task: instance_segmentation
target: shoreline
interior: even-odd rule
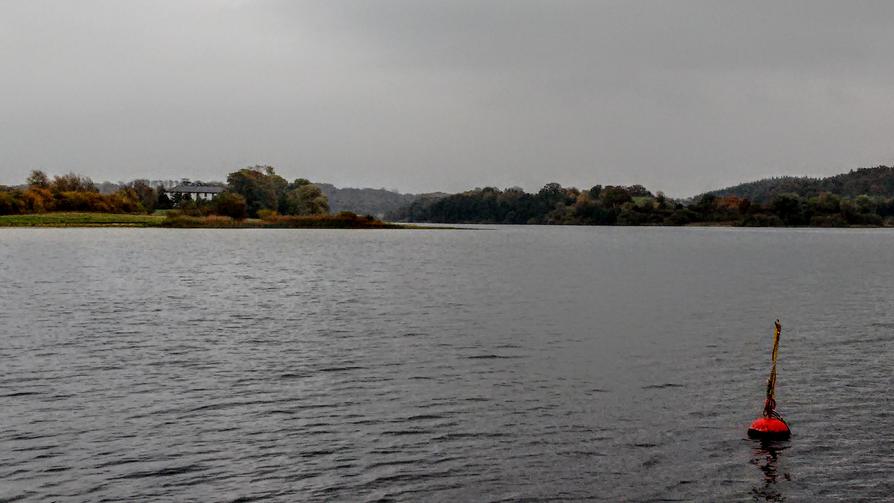
[[[460,227],[465,225],[510,226],[525,226],[523,224],[471,223],[446,224],[427,222],[414,223],[410,222],[389,222],[357,216],[333,215],[305,217],[298,216],[278,217],[274,219],[248,219],[239,221],[224,217],[194,217],[182,216],[170,219],[163,215],[74,212],[48,212],[48,213],[0,216],[0,229],[5,228],[158,228],[181,229],[383,229],[410,230],[481,230],[480,228]],[[881,225],[817,226],[748,226],[738,225],[734,222],[701,222],[679,226],[665,225],[603,225],[563,224],[535,224],[544,227],[667,227],[753,229],[763,228],[772,229],[890,229],[894,227]]]
[[[399,224],[357,216],[333,215],[306,217],[291,216],[265,220],[259,219],[234,220],[227,217],[190,217],[184,216],[169,218],[163,215],[99,213],[77,212],[48,212],[50,213],[0,216],[0,228],[157,228],[180,229],[379,229],[411,230],[460,229],[457,227],[449,227],[412,224]]]

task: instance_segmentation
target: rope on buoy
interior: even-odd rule
[[[748,437],[770,440],[788,439],[791,433],[786,422],[776,410],[775,389],[777,377],[777,361],[781,330],[781,325],[778,318],[775,322],[774,342],[771,357],[771,369],[767,384],[766,397],[762,417],[753,421],[748,431]]]
[[[771,361],[772,363],[770,375],[767,382],[767,386],[766,399],[763,414],[764,417],[782,419],[776,410],[775,389],[777,377],[777,361],[781,330],[781,325],[778,319],[775,322],[775,327],[773,348],[771,354]]]

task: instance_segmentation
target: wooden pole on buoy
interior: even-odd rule
[[[781,325],[778,318],[775,323],[774,340],[771,356],[772,365],[767,384],[766,398],[762,416],[752,422],[747,432],[749,437],[753,438],[773,440],[783,440],[789,438],[791,434],[789,426],[776,410],[775,389],[777,374],[777,360],[781,330]]]

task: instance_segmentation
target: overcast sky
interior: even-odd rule
[[[301,176],[342,186],[390,187],[406,192],[453,191],[487,185],[537,188],[549,181],[582,187],[598,184],[641,184],[677,197],[774,174],[823,175],[894,161],[894,2],[574,1],[479,0],[163,1],[78,1],[0,0],[0,183],[21,183],[31,169],[83,173],[97,181],[160,178],[224,179],[227,173],[245,165],[270,164],[289,179]]]

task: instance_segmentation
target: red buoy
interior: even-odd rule
[[[777,372],[776,368],[781,326],[779,320],[776,320],[775,325],[774,342],[771,357],[772,366],[770,376],[767,383],[766,399],[762,416],[752,422],[747,432],[748,436],[751,438],[770,440],[784,440],[789,438],[791,434],[789,426],[776,410],[775,391]]]
[[[761,417],[752,422],[747,432],[750,438],[773,440],[784,440],[790,438],[791,432],[787,424],[780,418],[768,417]]]

